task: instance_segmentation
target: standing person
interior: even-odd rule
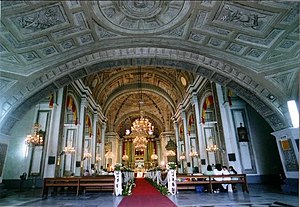
[[[229,173],[232,174],[237,174],[237,171],[232,167],[234,166],[229,166]],[[232,188],[233,192],[237,192],[236,184],[232,184]]]

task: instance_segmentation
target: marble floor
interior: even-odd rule
[[[298,207],[299,205],[298,195],[290,195],[281,193],[279,190],[261,185],[250,185],[249,186],[250,193],[243,193],[240,188],[237,193],[216,193],[212,194],[208,193],[198,193],[194,191],[180,191],[176,196],[168,195],[169,199],[173,201],[178,207],[215,207],[213,206],[222,207],[244,207],[249,206],[253,207],[282,206],[293,206]],[[6,197],[0,199],[0,206],[30,206],[55,207],[53,206],[68,207],[117,207],[123,197],[121,196],[115,196],[110,192],[93,192],[87,193],[78,197],[71,193],[63,193],[55,196],[49,195],[47,199],[41,197],[41,189],[28,189],[21,192],[17,190],[9,190]]]

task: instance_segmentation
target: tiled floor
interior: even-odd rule
[[[277,190],[260,185],[249,185],[250,193],[243,193],[240,188],[237,193],[219,193],[215,194],[205,193],[197,193],[193,191],[181,191],[176,195],[172,196],[168,196],[177,206],[182,207],[215,207],[213,206],[222,207],[244,207],[249,206],[253,207],[282,206],[293,206],[298,207],[299,205],[297,195],[289,195],[281,193]],[[0,198],[0,206],[34,206],[51,207],[55,206],[66,207],[117,207],[123,197],[121,196],[115,196],[110,192],[101,192],[87,193],[78,197],[73,194],[61,194],[54,196],[49,195],[47,199],[41,197],[41,189],[29,189],[20,193],[18,190],[8,191],[8,195],[4,198]]]

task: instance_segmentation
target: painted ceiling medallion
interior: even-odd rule
[[[97,4],[93,4],[93,10],[100,24],[104,23],[115,30],[124,33],[137,34],[154,33],[158,33],[166,30],[177,25],[184,17],[188,14],[191,7],[191,2],[187,1],[153,1],[139,0],[123,1],[98,1]]]
[[[186,86],[187,85],[187,81],[186,80],[182,75],[180,79],[183,86]]]

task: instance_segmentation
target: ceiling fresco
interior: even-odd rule
[[[290,99],[298,99],[299,43],[299,3],[295,1],[184,1],[145,1],[141,0],[123,1],[24,1],[1,1],[0,52],[0,131],[7,134],[11,128],[26,112],[32,105],[49,93],[80,78],[91,88],[94,97],[104,111],[105,115],[113,116],[113,125],[124,119],[124,110],[128,108],[130,117],[136,117],[138,93],[136,86],[138,65],[142,67],[143,77],[143,89],[149,115],[156,117],[158,124],[166,125],[187,91],[181,80],[188,85],[201,76],[232,89],[258,111],[268,122],[275,131],[289,126],[286,101]]]

